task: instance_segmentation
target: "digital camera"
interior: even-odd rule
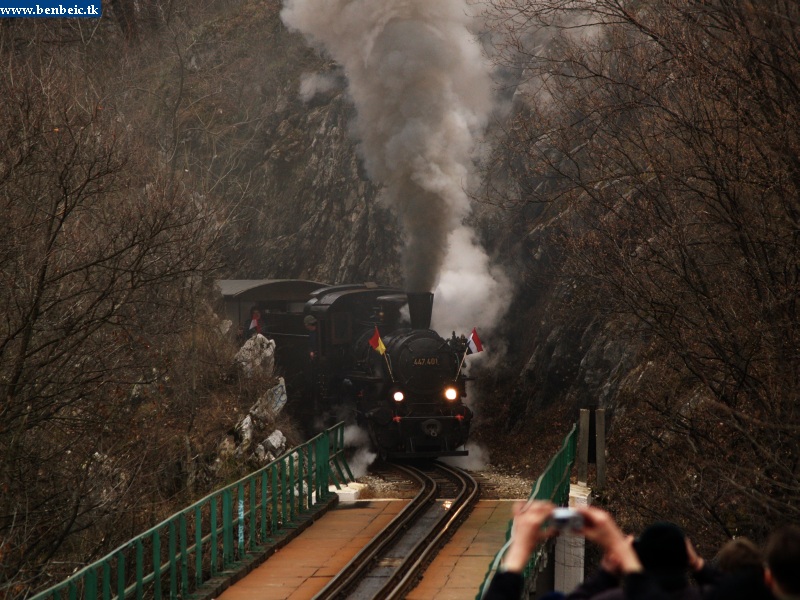
[[[558,507],[553,510],[551,514],[551,521],[553,526],[560,531],[575,531],[580,530],[583,526],[583,516],[578,512],[573,509],[564,507]]]

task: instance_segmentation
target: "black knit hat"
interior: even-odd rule
[[[663,522],[659,522],[648,526],[634,543],[634,547],[645,571],[654,575],[665,589],[677,589],[686,585],[687,581],[686,572],[688,568],[688,556],[684,532],[675,524]]]

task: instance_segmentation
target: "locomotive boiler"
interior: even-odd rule
[[[290,399],[301,399],[303,417],[319,422],[324,416],[333,415],[358,424],[367,430],[375,450],[385,457],[428,457],[464,455],[473,413],[466,404],[466,380],[461,367],[466,348],[466,337],[453,335],[445,339],[430,328],[433,294],[408,292],[372,283],[329,286],[301,280],[263,280],[237,286],[232,282],[220,282],[229,315],[245,314],[254,305],[265,315],[266,335],[276,340],[276,364],[286,379]]]

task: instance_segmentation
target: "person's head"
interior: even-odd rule
[[[722,547],[716,557],[717,566],[723,573],[733,573],[747,569],[762,569],[764,561],[762,552],[753,542],[746,538],[738,538],[729,541]]]
[[[792,524],[776,531],[770,536],[764,552],[766,561],[765,580],[775,596],[782,600],[795,599],[800,598],[800,553],[800,527]]]
[[[317,319],[312,315],[306,315],[304,318],[304,324],[307,330],[312,330],[316,329],[317,323]]]
[[[662,587],[669,591],[682,588],[688,584],[687,571],[689,562],[685,536],[682,530],[674,523],[659,522],[653,524],[646,528],[634,543],[634,548],[645,571],[653,575]]]
[[[255,306],[253,306],[250,311],[250,314],[252,319],[256,319],[260,318],[261,314],[259,309]]]

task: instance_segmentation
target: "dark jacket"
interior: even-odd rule
[[[752,568],[725,575],[703,596],[707,600],[774,600],[774,596],[764,582],[764,573],[762,568]]]
[[[658,590],[658,597],[667,600],[702,600],[703,597],[699,589],[689,585],[687,580],[683,580],[683,585],[668,585],[666,590],[657,576],[651,573],[626,577],[622,583],[615,575],[601,569],[596,574],[579,585],[574,591],[567,595],[567,600],[625,600],[633,594],[637,597],[646,598],[648,594],[654,594],[653,589]],[[626,589],[629,585],[634,587],[631,589]]]
[[[613,591],[621,600],[675,600],[684,596],[674,596],[661,589],[653,578],[643,574],[633,574],[626,577],[621,588],[617,578],[609,573],[601,571],[603,575],[588,586],[581,585],[582,591],[575,590],[580,594],[588,593],[593,586],[602,586],[612,584],[614,588],[600,593],[605,594]],[[482,600],[520,600],[524,583],[522,574],[506,572],[495,574]],[[700,594],[695,595],[689,594],[685,597],[694,600],[700,600]],[[574,598],[572,593],[566,598]],[[696,592],[694,588],[687,589]],[[592,596],[577,596],[588,598]]]
[[[520,600],[524,583],[523,577],[520,573],[507,572],[497,572],[493,577],[488,588],[483,596],[482,600]]]

